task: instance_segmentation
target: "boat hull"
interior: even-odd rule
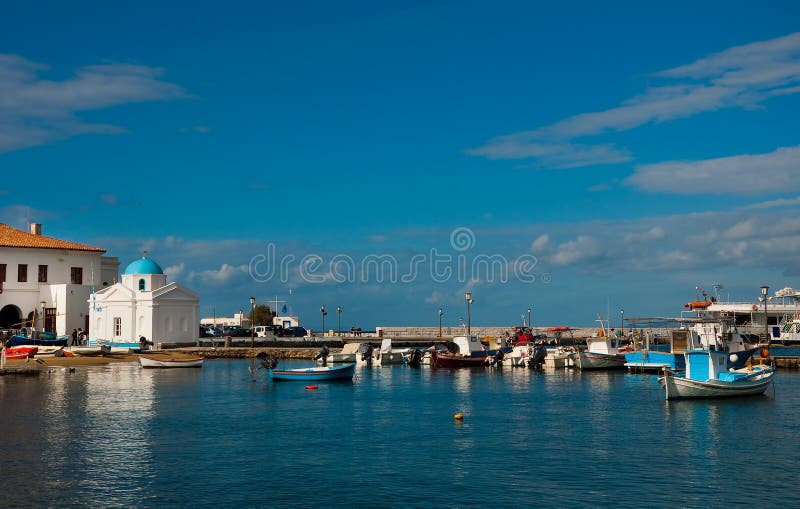
[[[486,355],[477,356],[473,355],[465,355],[453,354],[436,351],[431,351],[431,366],[435,368],[443,368],[448,369],[468,367],[481,367],[485,366],[487,359]]]
[[[139,362],[142,368],[202,368],[204,360],[202,357],[188,357],[184,358],[180,357],[174,357],[167,355],[143,355],[139,357]]]
[[[20,359],[33,358],[38,352],[38,347],[32,346],[21,346],[23,347],[6,348],[5,353],[6,359],[12,360],[13,359]]]
[[[29,338],[24,336],[14,335],[5,343],[7,348],[19,346],[45,346],[62,347],[67,345],[67,338],[65,337],[54,339],[37,339]]]
[[[332,367],[320,367],[304,368],[285,370],[270,370],[270,377],[275,381],[323,381],[352,379],[354,374],[355,364],[345,364],[347,365]]]
[[[584,370],[597,370],[624,369],[626,364],[626,359],[624,355],[620,354],[608,354],[582,351],[575,356],[579,369]]]
[[[763,394],[773,379],[775,372],[774,368],[765,367],[765,369],[759,370],[746,379],[731,382],[719,380],[698,381],[676,376],[669,375],[658,379],[665,389],[665,396],[667,400],[687,399],[702,399],[753,396]]]

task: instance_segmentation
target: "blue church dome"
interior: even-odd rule
[[[164,274],[162,268],[156,263],[150,259],[145,257],[143,257],[134,261],[127,266],[123,274],[126,275],[135,275]]]

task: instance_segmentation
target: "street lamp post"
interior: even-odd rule
[[[251,308],[250,320],[251,336],[251,348],[254,348],[255,344],[254,343],[254,326],[255,328],[254,319],[255,301],[255,297],[250,297],[249,302],[250,300]]]
[[[621,335],[623,338],[625,333],[624,324],[624,309],[622,309],[620,310],[621,316]]]
[[[471,313],[470,306],[474,303],[471,292],[465,292],[465,298],[467,305],[467,336],[471,336]]]
[[[45,300],[40,302],[41,310],[41,331],[45,333],[45,308],[46,304]]]
[[[439,321],[439,330],[438,337],[442,338],[442,323],[443,309],[441,308],[440,307],[438,311]]]
[[[770,342],[768,323],[767,302],[767,297],[769,289],[769,286],[763,285],[760,287],[764,302],[765,326],[765,340],[768,345]]]
[[[531,314],[532,310],[530,306],[529,306],[527,310],[528,318],[528,324],[527,322],[528,327],[531,327]]]
[[[338,305],[337,310],[338,319],[337,328],[337,335],[341,337],[341,319],[342,307]]]
[[[322,319],[322,331],[323,337],[325,334],[325,317],[327,313],[324,305],[323,304],[320,308],[321,315]]]

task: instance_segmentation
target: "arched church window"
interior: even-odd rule
[[[145,291],[146,287],[145,279],[143,278],[142,277],[139,281],[138,285],[139,291]]]

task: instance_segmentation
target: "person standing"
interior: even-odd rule
[[[77,344],[78,338],[78,334],[77,329],[73,329],[72,333],[71,334],[71,346],[76,346]]]

